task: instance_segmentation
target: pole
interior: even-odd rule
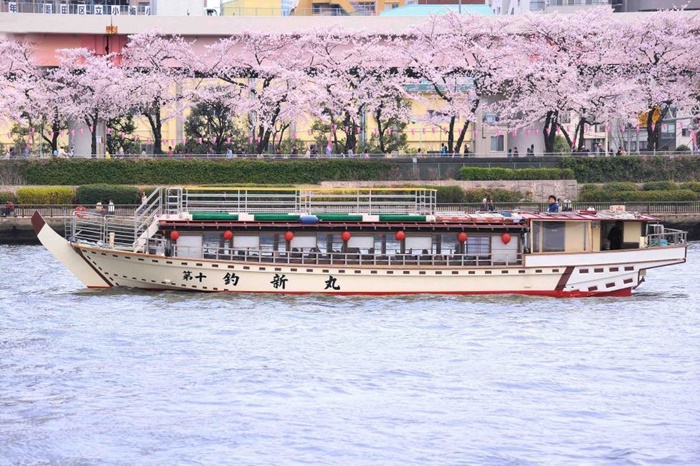
[[[459,13],[461,16],[462,12],[462,0],[459,0]]]

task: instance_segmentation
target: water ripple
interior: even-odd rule
[[[700,463],[700,359],[696,348],[700,339],[699,293],[693,280],[700,272],[700,246],[690,247],[688,265],[649,271],[649,280],[629,298],[555,300],[530,297],[389,297],[271,296],[144,292],[129,290],[87,291],[40,247],[0,247],[4,291],[0,296],[0,464],[383,464],[534,465],[538,464],[685,465]]]

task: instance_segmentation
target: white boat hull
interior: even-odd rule
[[[118,286],[158,290],[180,290],[214,292],[367,295],[416,294],[517,294],[565,297],[607,295],[627,296],[642,282],[646,269],[685,262],[685,247],[663,247],[638,250],[573,254],[553,254],[526,256],[524,266],[460,267],[379,266],[286,264],[192,259],[135,253],[81,245],[73,245],[77,258],[85,262],[111,286]]]

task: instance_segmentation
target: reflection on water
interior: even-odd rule
[[[288,296],[143,292],[132,290],[87,291],[40,246],[0,247],[3,292],[0,296],[0,464],[164,464],[181,463],[278,464],[282,463],[425,464],[697,464],[700,460],[700,385],[698,293],[694,281],[700,271],[698,246],[692,245],[688,264],[650,271],[647,282],[629,298],[555,299],[514,296],[443,297],[439,296],[371,297]]]

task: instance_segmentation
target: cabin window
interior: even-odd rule
[[[281,252],[286,251],[286,242],[284,239],[283,234],[275,233],[260,233],[260,251],[277,251]]]
[[[432,235],[427,235],[421,236],[413,235],[409,233],[405,240],[406,252],[415,254],[422,251],[426,251],[430,252],[433,248],[433,240]]]
[[[565,249],[565,222],[551,222],[533,222],[533,252],[563,252]]]
[[[353,234],[347,244],[348,248],[358,248],[362,250],[368,250],[375,247],[375,239],[373,235],[365,235]]]
[[[233,248],[239,250],[251,249],[254,250],[260,249],[260,238],[257,234],[255,235],[247,235],[240,233],[236,233],[233,238]]]
[[[342,252],[343,244],[340,234],[328,233],[318,233],[317,236],[317,246],[320,252],[325,254],[335,252]]]
[[[490,236],[468,236],[466,243],[466,254],[469,255],[481,256],[490,254]]]
[[[309,250],[317,246],[317,239],[316,234],[299,234],[295,234],[295,235],[290,244],[290,246],[293,250],[295,248],[298,250]]]

